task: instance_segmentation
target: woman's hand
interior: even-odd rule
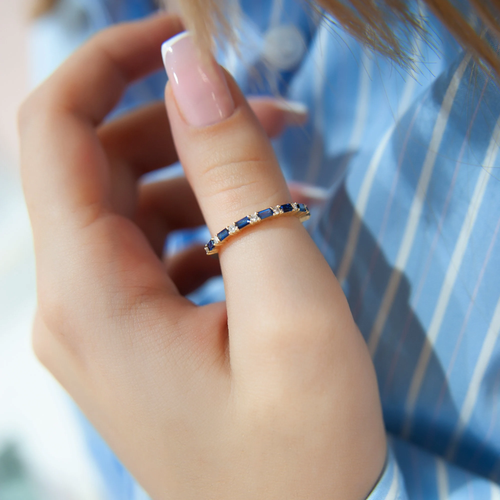
[[[162,16],[110,29],[93,38],[27,99],[20,112],[23,182],[34,234],[37,269],[38,307],[34,327],[34,349],[41,360],[68,391],[121,460],[154,499],[363,499],[374,485],[384,465],[386,446],[375,374],[365,344],[354,323],[340,286],[314,243],[297,218],[278,218],[249,229],[221,246],[220,261],[228,302],[197,307],[182,295],[219,270],[216,261],[204,256],[202,248],[190,249],[163,263],[160,251],[168,231],[206,222],[212,234],[249,213],[292,200],[263,127],[229,75],[220,120],[205,127],[190,114],[189,89],[166,86],[167,119],[163,105],[152,105],[109,123],[101,124],[129,83],[160,67],[160,43],[182,29],[176,17]],[[181,178],[148,185],[137,183],[141,174],[174,162],[179,156],[190,184]],[[284,112],[255,105],[266,129],[277,131]],[[217,73],[225,81],[212,61],[191,61]],[[202,90],[194,90],[192,99],[202,99]]]

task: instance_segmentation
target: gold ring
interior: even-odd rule
[[[288,216],[293,215],[298,217],[301,223],[310,218],[309,208],[304,204],[300,203],[287,203],[282,205],[278,205],[274,207],[265,209],[246,216],[228,226],[211,238],[209,242],[204,247],[207,255],[212,255],[218,253],[220,247],[231,237],[236,235],[249,226],[257,224],[265,220],[270,220],[277,217]]]

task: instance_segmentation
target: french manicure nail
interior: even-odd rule
[[[188,32],[183,32],[164,42],[162,46],[162,56],[167,74],[172,86],[175,99],[182,114],[189,124],[196,127],[201,127],[217,123],[229,117],[234,112],[234,103],[221,68],[211,57],[202,58],[193,42],[192,37]]]
[[[322,187],[316,186],[309,184],[301,183],[292,181],[288,184],[290,191],[299,195],[305,199],[308,203],[325,201],[328,197],[329,193],[327,189]]]
[[[304,103],[297,101],[293,101],[282,99],[277,99],[275,102],[276,106],[286,112],[286,121],[288,125],[303,125],[307,121],[308,117],[308,107]]]
[[[279,108],[291,113],[299,115],[307,115],[308,111],[308,107],[303,103],[298,101],[294,101],[283,99],[275,99],[275,105]]]

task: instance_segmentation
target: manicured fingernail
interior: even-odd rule
[[[211,57],[201,58],[198,50],[194,44],[192,38],[188,32],[183,32],[164,42],[162,46],[162,55],[166,71],[172,86],[174,95],[178,106],[186,121],[192,126],[199,127],[210,125],[223,120],[231,115],[234,110],[234,103],[221,68]]]
[[[275,99],[275,105],[279,108],[291,113],[299,115],[307,115],[308,111],[308,107],[304,104],[298,101],[294,101],[283,99]]]
[[[307,120],[308,116],[308,109],[306,105],[300,102],[296,101],[291,101],[283,99],[277,99],[275,103],[277,107],[286,111],[286,121],[288,125],[300,125],[304,124]]]
[[[305,199],[307,203],[325,201],[328,197],[328,190],[324,188],[308,184],[296,182],[291,181],[288,185],[290,190],[295,194],[299,195]]]

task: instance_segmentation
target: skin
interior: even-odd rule
[[[212,234],[247,213],[292,200],[266,133],[279,133],[284,124],[283,111],[260,101],[251,108],[229,75],[225,75],[237,109],[228,119],[209,127],[193,128],[185,122],[167,85],[164,105],[154,104],[112,122],[102,122],[129,83],[161,67],[160,44],[183,28],[176,17],[161,16],[108,29],[93,38],[30,96],[20,110],[19,121],[22,149],[22,180],[33,229],[36,257],[38,304],[33,330],[35,354],[70,394],[117,455],[154,499],[365,499],[384,468],[386,441],[375,374],[370,357],[336,278],[301,223],[294,217],[268,221],[232,239],[221,249],[220,264],[228,301],[197,308],[182,295],[220,271],[216,260],[204,256],[201,248],[190,249],[165,262],[160,253],[167,231],[206,222]],[[187,177],[147,186],[139,181],[141,175],[180,158]]]

